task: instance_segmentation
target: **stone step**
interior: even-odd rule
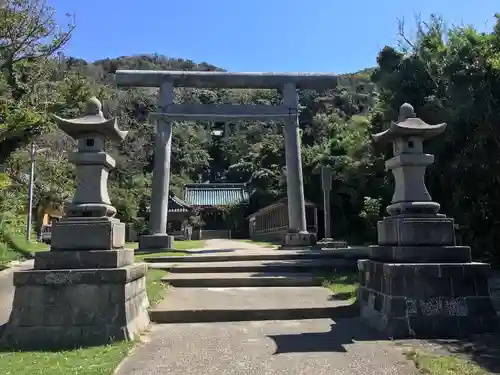
[[[328,318],[337,319],[357,316],[359,312],[357,305],[344,300],[336,300],[328,289],[320,287],[251,287],[243,288],[172,288],[167,294],[164,300],[154,309],[150,311],[151,321],[158,323],[227,322],[236,321],[279,320]]]
[[[287,273],[283,272],[279,273],[275,272],[263,273],[244,272],[232,273],[170,273],[165,277],[161,281],[174,287],[197,288],[215,288],[220,287],[224,288],[237,287],[275,287],[279,286],[284,287],[317,286],[321,286],[324,280],[321,276],[311,273],[302,272],[300,273]]]
[[[324,272],[349,269],[355,271],[357,268],[356,260],[348,259],[304,259],[302,260],[270,261],[237,261],[215,262],[185,263],[156,263],[150,264],[150,268],[162,269],[175,273],[225,273],[229,272],[233,273],[240,272],[307,272],[317,270],[325,271]]]
[[[235,250],[231,252],[226,252],[218,254],[201,254],[194,252],[186,252],[186,256],[157,256],[151,255],[143,260],[149,263],[186,263],[241,261],[288,260],[317,259],[356,259],[363,258],[367,251],[367,247],[359,247],[357,248],[305,251],[301,250],[285,250],[263,249],[258,251],[250,250]]]

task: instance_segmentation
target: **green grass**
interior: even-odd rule
[[[33,242],[33,241],[27,244],[29,251],[34,252],[39,252],[48,251],[49,249],[49,245],[41,242]]]
[[[147,275],[147,293],[151,308],[152,307],[156,306],[162,299],[167,289],[167,286],[161,282],[161,278],[166,276],[168,273],[167,271],[156,269],[149,269]]]
[[[440,356],[421,353],[414,350],[407,350],[404,355],[410,360],[413,361],[420,373],[430,375],[485,375],[491,373],[478,366],[478,365],[464,359],[451,356]]]
[[[201,249],[204,245],[204,241],[200,240],[193,240],[191,241],[180,241],[174,242],[174,250],[170,250],[162,251],[151,253],[136,253],[135,257],[136,261],[143,261],[153,257],[158,257],[179,256],[190,255],[182,251],[193,249]],[[129,246],[125,246],[129,248],[134,248]]]
[[[204,247],[204,241],[202,240],[188,240],[184,241],[174,241],[174,246],[175,250],[185,250],[196,249],[200,249]],[[125,244],[125,248],[133,249],[137,249],[138,247],[138,242],[128,242]]]
[[[3,375],[111,375],[120,362],[125,358],[134,344],[133,342],[121,342],[111,345],[56,352],[8,352],[0,353],[0,367]]]
[[[3,375],[111,375],[119,364],[127,355],[135,344],[132,342],[121,342],[110,345],[55,352],[36,351],[28,352],[0,352],[0,367]],[[147,293],[151,306],[154,307],[162,298],[167,288],[160,280],[168,273],[165,271],[161,270],[149,269],[147,276]]]
[[[39,242],[31,241],[28,242],[21,234],[8,233],[0,237],[0,268],[5,268],[8,263],[12,261],[19,261],[24,260],[30,257],[31,253],[48,250],[48,245]]]
[[[337,273],[326,276],[323,281],[322,285],[332,291],[335,299],[342,300],[346,300],[350,302],[355,302],[359,285],[359,277],[358,273],[353,272],[351,273]]]
[[[177,250],[184,250],[197,249],[201,249],[205,246],[205,241],[201,240],[188,240],[184,241],[174,241],[174,248]]]

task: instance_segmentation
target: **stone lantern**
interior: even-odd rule
[[[432,200],[424,181],[426,167],[434,162],[434,155],[424,154],[422,142],[444,132],[447,124],[430,125],[417,118],[411,105],[405,104],[400,107],[399,119],[386,130],[373,136],[375,143],[382,144],[392,143],[394,156],[386,162],[386,169],[393,171],[395,188],[391,203],[386,209],[390,216],[378,222],[378,245],[369,247],[368,260],[357,261],[361,279],[358,298],[362,316],[367,323],[395,338],[414,337],[453,337],[491,331],[497,326],[496,316],[490,300],[488,282],[489,264],[471,262],[471,251],[469,246],[456,246],[453,219],[438,213],[440,205]]]
[[[70,155],[70,161],[76,165],[77,186],[72,202],[65,207],[65,217],[53,225],[50,251],[35,254],[34,270],[14,272],[15,294],[11,316],[1,339],[3,344],[18,349],[63,348],[105,344],[115,341],[133,339],[148,326],[149,322],[145,277],[147,269],[146,264],[134,264],[134,250],[124,249],[125,233],[124,224],[114,217],[116,210],[111,204],[107,189],[107,181],[109,170],[115,167],[115,160],[105,152],[105,140],[122,141],[128,132],[119,130],[115,119],[104,119],[101,104],[96,98],[91,98],[88,102],[85,116],[74,119],[65,119],[54,116],[60,129],[78,141],[77,150]]]
[[[123,142],[128,132],[119,130],[115,118],[107,119],[103,116],[101,104],[97,98],[93,97],[88,102],[85,116],[74,119],[66,119],[53,115],[60,129],[77,141],[78,149],[70,155],[69,161],[76,165],[76,190],[72,202],[65,206],[66,217],[55,225],[52,234],[51,247],[54,251],[72,249],[103,250],[124,248],[125,240],[125,224],[114,218],[116,210],[112,205],[109,197],[107,183],[109,170],[115,168],[115,161],[105,150],[105,140]],[[75,242],[75,236],[79,236],[79,241]]]
[[[439,211],[440,205],[432,201],[424,182],[426,167],[434,162],[434,156],[423,153],[423,141],[434,137],[444,132],[447,124],[430,125],[416,117],[412,106],[408,104],[401,105],[398,122],[392,122],[388,129],[373,136],[375,143],[383,144],[392,143],[394,156],[386,162],[386,168],[393,172],[395,183],[395,189],[391,204],[387,209],[389,215],[408,214],[435,214]]]
[[[455,245],[454,220],[438,213],[440,205],[432,200],[425,184],[426,167],[434,162],[434,156],[423,152],[423,141],[434,137],[444,132],[447,124],[430,125],[416,117],[412,106],[408,104],[403,104],[400,109],[398,122],[392,122],[388,129],[373,136],[374,142],[381,145],[392,143],[394,156],[385,163],[386,169],[392,171],[395,183],[395,188],[391,203],[387,208],[390,217],[378,222],[378,241],[379,245],[401,246],[406,245],[432,245],[451,246]],[[418,260],[425,256],[421,250],[416,255]],[[460,260],[469,260],[469,252],[465,249],[465,257]],[[408,250],[403,255],[409,256]],[[428,256],[438,255],[434,252]]]

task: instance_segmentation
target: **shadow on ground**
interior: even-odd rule
[[[294,334],[286,334],[267,336],[275,342],[277,348],[274,354],[297,353],[324,352],[347,352],[345,346],[360,341],[375,341],[388,340],[388,337],[368,327],[361,322],[359,318],[350,318],[348,319],[337,319],[330,327],[330,331],[326,332],[318,332]]]
[[[135,250],[135,255],[150,255],[161,254],[166,252],[173,253],[171,254],[177,253],[181,255],[189,254],[193,255],[200,254],[225,253],[235,252],[235,249],[207,249],[205,250],[201,249],[179,250],[168,250],[162,249],[164,250],[145,250],[141,251]]]
[[[222,253],[228,253],[233,252],[237,249],[214,249],[198,250],[192,249],[194,250],[190,250],[186,251],[186,253],[191,254],[203,254]]]

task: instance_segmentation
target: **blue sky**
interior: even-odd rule
[[[416,1],[388,0],[224,0],[47,0],[57,11],[57,19],[63,23],[66,12],[75,14],[76,28],[72,39],[65,49],[66,54],[92,61],[101,58],[147,53],[159,53],[170,57],[191,59],[196,62],[204,61],[231,71],[268,71],[305,72],[309,71],[347,73],[374,66],[377,53],[384,45],[394,45],[397,40],[397,18],[404,18],[409,27],[413,25],[416,12],[426,19],[432,12],[443,16],[448,25],[470,24],[482,31],[491,30],[494,24],[493,14],[500,11],[500,0],[420,0]]]

